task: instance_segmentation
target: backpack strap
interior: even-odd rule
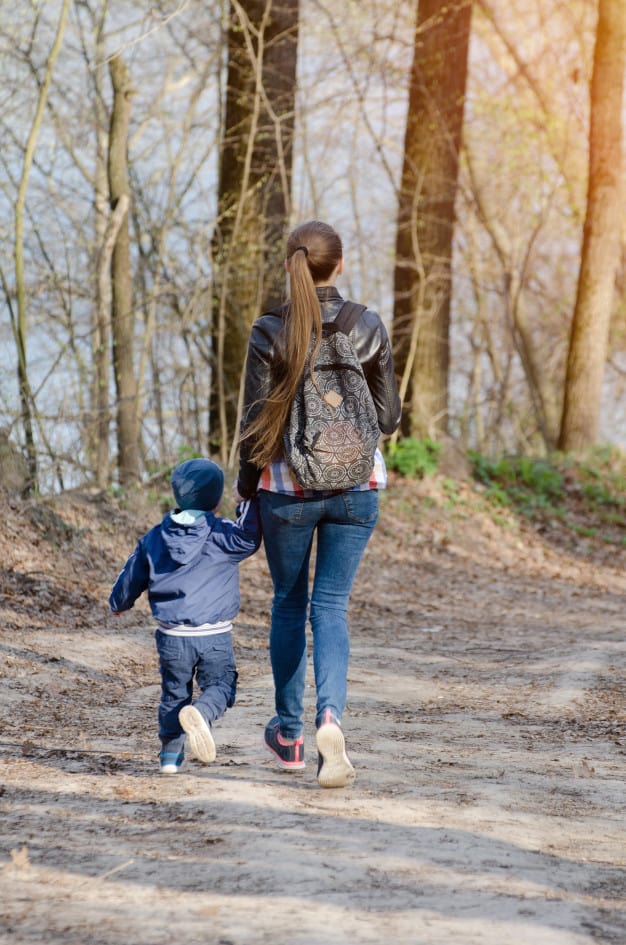
[[[336,330],[348,335],[357,322],[363,312],[367,309],[366,305],[361,304],[350,301],[344,301],[339,311],[332,324]]]
[[[339,331],[348,335],[357,322],[363,312],[367,309],[366,305],[360,304],[347,300],[342,303],[338,313],[333,321],[324,323],[324,328],[331,331]],[[289,306],[289,302],[282,305],[263,313],[263,314],[284,318]]]

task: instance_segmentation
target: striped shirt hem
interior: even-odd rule
[[[177,636],[197,637],[215,635],[228,632],[232,630],[232,621],[227,620],[216,623],[208,623],[198,626],[193,626],[181,624],[174,625],[163,623],[158,624],[157,629],[166,635]]]
[[[374,489],[385,489],[387,484],[387,475],[385,463],[381,451],[377,448],[373,467],[369,479],[365,483],[354,486],[349,490],[324,491],[305,489],[297,482],[285,460],[278,460],[267,465],[262,471],[257,489],[266,491],[305,498],[318,498],[328,495],[333,495],[345,491],[366,491]]]

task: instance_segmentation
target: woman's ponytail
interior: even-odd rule
[[[338,234],[329,226],[318,220],[300,225],[291,233],[287,245],[287,265],[290,282],[290,299],[281,331],[276,340],[276,375],[273,379],[271,395],[264,401],[257,416],[243,431],[242,439],[251,439],[250,459],[261,469],[270,461],[280,458],[282,451],[282,438],[292,402],[305,369],[312,339],[314,343],[310,359],[312,377],[315,357],[321,343],[322,325],[320,305],[314,285],[329,280],[342,257],[342,245]]]

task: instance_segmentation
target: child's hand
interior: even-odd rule
[[[245,501],[239,492],[237,487],[237,483],[234,483],[232,491],[234,500],[236,504]]]

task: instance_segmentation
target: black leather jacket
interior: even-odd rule
[[[399,425],[401,417],[401,405],[394,370],[389,339],[383,322],[375,311],[366,308],[349,335],[361,363],[376,406],[381,433],[392,434]],[[246,423],[253,419],[272,386],[272,366],[275,355],[275,341],[282,324],[281,318],[275,314],[266,313],[260,316],[252,327],[247,354],[242,431]],[[261,470],[249,461],[250,442],[245,440],[241,443],[238,483],[238,491],[243,498],[248,498],[256,492]],[[315,289],[321,304],[323,321],[332,321],[338,313],[343,300],[335,286],[324,286]]]

